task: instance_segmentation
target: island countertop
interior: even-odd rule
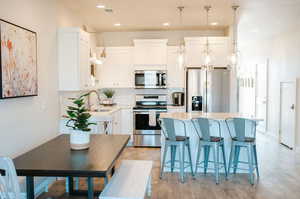
[[[203,117],[210,119],[221,120],[225,120],[231,118],[237,118],[235,117],[250,119],[257,121],[263,121],[263,119],[256,118],[249,115],[244,114],[240,113],[214,113],[196,112],[188,112],[190,113],[182,112],[174,112],[170,113],[162,113],[160,114],[160,118],[170,118],[178,120],[191,120],[196,118]]]

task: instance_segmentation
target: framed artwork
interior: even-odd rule
[[[37,33],[19,26],[0,19],[0,42],[1,46],[0,51],[0,99],[34,96],[38,95],[37,52]]]

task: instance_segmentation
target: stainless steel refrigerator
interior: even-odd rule
[[[186,111],[189,112],[203,111],[204,112],[229,112],[230,87],[230,71],[225,68],[216,68],[209,70],[205,70],[200,67],[198,68],[186,68]]]

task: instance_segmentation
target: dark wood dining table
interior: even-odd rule
[[[98,192],[94,192],[93,183],[93,178],[103,178],[107,179],[109,175],[113,174],[116,161],[126,146],[130,138],[130,135],[91,135],[91,141],[89,150],[75,151],[70,149],[69,135],[59,135],[59,136],[37,147],[32,150],[21,155],[13,160],[15,165],[18,176],[26,176],[27,199],[34,199],[34,177],[40,176],[53,177],[66,177],[69,181],[69,194],[87,194],[89,199],[94,198],[94,194],[98,194]],[[73,177],[87,177],[88,181],[88,190],[81,191],[73,189]]]

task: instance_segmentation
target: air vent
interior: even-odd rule
[[[112,13],[113,11],[114,10],[110,8],[106,8],[105,10],[104,8],[105,12]]]

